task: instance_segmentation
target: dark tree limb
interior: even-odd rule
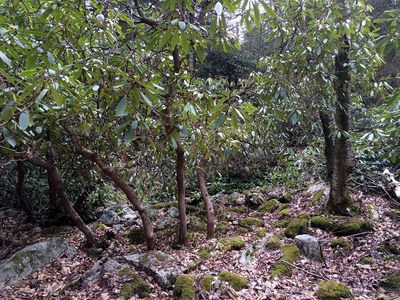
[[[200,189],[201,195],[205,204],[206,211],[207,227],[207,239],[211,239],[214,238],[215,232],[215,217],[213,205],[210,197],[208,191],[206,184],[205,177],[206,160],[203,158],[199,161],[199,165],[197,169],[197,174],[198,184]]]

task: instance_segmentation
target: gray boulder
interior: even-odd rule
[[[115,211],[108,209],[106,210],[104,210],[98,220],[100,222],[108,226],[116,225],[121,223],[121,219],[120,218]]]
[[[143,271],[150,276],[152,276],[157,283],[162,287],[166,289],[170,289],[175,284],[176,278],[188,269],[184,266],[179,264],[173,257],[166,253],[159,251],[152,251],[152,252],[127,255],[123,257],[128,263],[132,265],[136,268]]]
[[[120,263],[113,259],[108,259],[104,264],[102,260],[97,261],[90,270],[86,273],[84,277],[84,281],[83,281],[86,286],[90,286],[95,282],[101,279],[101,277],[102,273],[107,272],[105,273],[113,274],[125,268],[130,267],[127,265],[120,264]]]
[[[323,260],[321,249],[317,238],[307,234],[303,234],[301,235],[297,235],[294,240],[294,241],[296,245],[300,250],[302,254],[309,258],[322,262]]]
[[[123,206],[121,210],[121,216],[120,218],[124,224],[129,225],[140,225],[141,223],[140,215],[136,211],[132,210],[129,206]]]
[[[62,238],[58,237],[54,237],[46,240],[26,247],[11,256],[0,265],[0,288],[7,284],[8,286],[16,283],[22,279],[28,276],[51,261],[51,260],[64,254],[71,256],[75,254],[75,249]]]
[[[179,216],[179,212],[177,208],[172,206],[167,211],[156,223],[156,228],[160,230],[166,229],[167,227],[171,227],[176,225],[177,223],[177,219]]]

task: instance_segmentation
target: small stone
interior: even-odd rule
[[[300,250],[302,254],[309,258],[322,262],[323,260],[321,249],[318,239],[315,237],[307,234],[303,234],[301,235],[297,235],[294,240],[294,241],[296,245]]]

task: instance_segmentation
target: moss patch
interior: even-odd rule
[[[145,234],[143,228],[136,228],[138,229],[133,229],[129,232],[128,236],[130,244],[135,245],[141,244],[145,242],[146,240]]]
[[[280,205],[280,203],[279,201],[275,199],[271,199],[266,202],[258,207],[257,211],[267,213],[271,213],[278,209]]]
[[[289,223],[284,232],[285,236],[289,238],[293,238],[297,235],[299,234],[303,234],[308,232],[308,220],[306,219],[294,219]]]
[[[205,291],[210,292],[212,287],[212,283],[215,279],[214,276],[210,275],[204,275],[201,280],[202,282],[202,286]]]
[[[291,274],[293,267],[289,265],[284,262],[285,261],[292,263],[298,261],[300,258],[300,251],[298,247],[296,245],[292,244],[286,244],[288,245],[283,245],[282,249],[283,253],[281,260],[273,265],[271,269],[272,276],[274,277],[278,277],[287,276]]]
[[[281,220],[279,221],[273,225],[276,228],[285,228],[290,224],[291,220]]]
[[[228,223],[225,221],[219,221],[215,229],[216,232],[224,234],[228,232],[229,230]]]
[[[226,252],[234,250],[239,250],[245,247],[245,245],[244,241],[240,238],[236,237],[237,238],[224,239],[220,240],[220,244],[221,243],[223,247],[222,248],[223,251]]]
[[[280,210],[278,214],[278,219],[282,220],[283,219],[287,219],[291,217],[291,213],[289,208],[285,208],[285,209]]]
[[[177,207],[177,202],[173,201],[169,201],[171,202],[164,202],[154,203],[152,206],[154,207],[152,208],[159,209],[174,207]]]
[[[372,265],[373,261],[372,257],[368,256],[363,258],[358,262],[361,264],[368,265]]]
[[[265,236],[266,234],[266,229],[261,229],[257,231],[256,234],[257,237],[261,237],[261,238]]]
[[[186,300],[190,300],[195,299],[195,279],[193,275],[183,274],[178,276],[175,284],[174,291],[173,290],[174,296],[178,298],[176,299]]]
[[[399,271],[392,273],[381,280],[379,284],[381,287],[389,289],[394,289],[399,290],[400,288],[400,271]]]
[[[349,242],[346,238],[340,237],[341,238],[337,238],[331,241],[330,246],[333,248],[337,247],[345,249],[348,249],[350,247],[350,243]]]
[[[320,201],[323,197],[325,192],[325,189],[321,189],[314,193],[315,194],[311,197],[310,202],[310,203],[314,205],[315,204]]]
[[[199,252],[198,253],[199,256],[203,259],[207,259],[211,257],[211,248],[207,247],[203,247],[205,248],[200,248]]]
[[[220,280],[228,282],[232,288],[236,291],[239,291],[243,289],[247,288],[248,284],[248,280],[245,278],[237,274],[228,272],[229,271],[223,271],[219,273],[219,276]]]
[[[328,217],[316,216],[311,219],[311,226],[317,228],[324,230],[330,231],[339,236],[344,236],[366,232],[371,231],[372,229],[372,225],[366,221],[362,219],[356,218],[348,218],[336,216],[334,217]]]
[[[267,239],[264,245],[264,248],[267,250],[275,250],[280,248],[281,247],[281,243],[279,238],[276,236],[271,236],[271,237]]]
[[[264,221],[260,219],[256,218],[248,217],[250,218],[247,218],[239,219],[239,225],[246,228],[252,228],[250,227],[255,226],[260,227],[264,225]]]
[[[317,298],[323,300],[339,300],[342,298],[353,298],[353,295],[350,289],[344,284],[343,283],[331,280],[325,280],[320,283],[320,285],[319,289],[316,293]]]
[[[135,275],[131,269],[127,268],[120,270],[118,273],[119,276],[127,276],[129,277],[129,281],[122,285],[120,292],[120,297],[124,299],[124,300],[131,299],[132,296],[136,295],[140,298],[143,298],[148,297],[151,290],[151,286],[141,277],[137,275]]]
[[[102,224],[104,223],[99,222],[95,222],[91,224],[93,229],[97,230],[104,231],[107,229],[106,225]]]

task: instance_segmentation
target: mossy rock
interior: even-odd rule
[[[340,247],[338,248],[348,249],[350,247],[350,243],[346,238],[342,237],[338,238],[337,238],[331,241],[330,246],[333,248]]]
[[[284,232],[285,236],[289,238],[294,238],[296,235],[308,233],[308,220],[306,219],[294,219],[289,223]]]
[[[368,256],[364,257],[359,261],[360,264],[367,265],[372,265],[373,261],[372,257]]]
[[[251,208],[255,208],[259,207],[263,202],[264,204],[264,197],[261,193],[255,192],[249,192],[251,193],[247,193],[245,199],[245,205],[246,205]]]
[[[381,280],[379,283],[380,286],[387,289],[391,289],[400,290],[400,271],[398,271],[390,274]]]
[[[298,247],[294,244],[287,244],[282,246],[282,250],[283,254],[282,256],[282,260],[292,263],[298,261],[300,258],[300,251]]]
[[[253,226],[261,227],[264,226],[264,221],[261,219],[251,217],[247,218],[239,219],[239,225],[246,228],[250,228]]]
[[[173,207],[177,207],[177,202],[175,201],[171,201],[167,202],[163,202],[155,203],[151,206],[153,206],[153,208],[157,209],[161,209]]]
[[[225,209],[228,211],[242,214],[243,214],[247,212],[247,208],[245,207],[229,207]]]
[[[93,222],[91,225],[92,228],[96,230],[105,231],[107,229],[106,225],[102,224],[104,223],[98,222]]]
[[[183,274],[177,277],[174,289],[173,291],[174,295],[177,299],[184,300],[191,300],[195,299],[195,278],[193,275]]]
[[[339,236],[346,236],[366,232],[370,231],[373,229],[371,224],[363,219],[355,218],[349,218],[337,216],[332,217],[328,217],[316,216],[311,219],[311,226],[317,228],[324,230],[330,231]]]
[[[274,264],[273,263],[271,270],[272,277],[278,277],[289,276],[292,274],[292,270],[293,268],[289,265],[283,262],[278,262]]]
[[[325,192],[325,189],[321,189],[319,190],[313,194],[313,195],[310,200],[310,203],[314,205],[315,204],[321,200],[324,196]]]
[[[314,294],[316,295],[318,299],[325,300],[339,300],[343,298],[353,298],[353,294],[348,286],[340,282],[331,280],[324,280],[326,281],[321,281],[318,291]]]
[[[286,219],[290,218],[291,217],[291,213],[289,208],[285,208],[285,209],[280,210],[278,214],[278,218],[279,220]]]
[[[211,252],[212,252],[211,248],[207,247],[203,247],[205,248],[200,248],[200,251],[199,249],[198,255],[203,259],[207,259],[211,257]]]
[[[309,213],[303,212],[299,214],[298,217],[300,219],[305,219],[309,220],[310,218],[311,217],[307,214]]]
[[[394,220],[400,221],[400,210],[393,209],[388,211],[387,210],[386,215],[387,215]]]
[[[222,248],[223,251],[226,252],[234,250],[240,250],[245,247],[245,243],[244,242],[241,238],[235,237],[236,238],[224,239],[220,240],[220,244],[221,243],[223,247]]]
[[[291,275],[293,267],[283,261],[285,261],[291,263],[298,261],[300,258],[300,251],[298,247],[296,245],[292,244],[282,245],[282,250],[283,254],[281,260],[274,264],[273,265],[271,269],[271,273],[273,277],[278,277],[287,276]]]
[[[239,291],[243,289],[247,288],[248,284],[248,280],[245,278],[237,274],[229,272],[224,270],[218,274],[220,280],[228,282],[231,287],[236,291]]]
[[[215,277],[211,275],[204,275],[201,279],[203,289],[207,292],[210,292],[212,287],[212,283],[215,279]]]
[[[229,230],[228,223],[225,221],[219,221],[215,229],[216,232],[224,234],[228,232]]]
[[[266,229],[261,229],[256,232],[256,236],[261,238],[265,236],[266,234]]]
[[[277,222],[273,225],[276,228],[285,228],[290,224],[291,220],[281,220]]]
[[[264,248],[267,250],[275,250],[280,249],[281,245],[280,239],[276,236],[270,236],[272,237],[268,238],[264,244]]]
[[[131,299],[132,296],[136,295],[140,298],[144,298],[148,297],[151,290],[151,288],[150,284],[141,277],[137,275],[135,275],[131,269],[127,268],[124,269],[119,271],[118,274],[120,276],[129,276],[129,281],[122,285],[120,292],[120,297],[124,299],[124,300]]]
[[[252,231],[253,230],[249,227],[240,227],[236,229],[237,233],[242,234],[248,233]]]
[[[291,202],[293,198],[293,193],[291,190],[290,192],[286,192],[282,197],[279,197],[279,202],[283,203],[287,203],[286,204]]]
[[[133,229],[129,232],[128,236],[130,244],[134,245],[143,244],[146,240],[145,232],[144,232],[143,228],[135,228],[137,229]]]
[[[265,213],[272,213],[279,208],[281,204],[280,203],[278,200],[274,199],[271,199],[266,202],[258,207],[257,211]]]

